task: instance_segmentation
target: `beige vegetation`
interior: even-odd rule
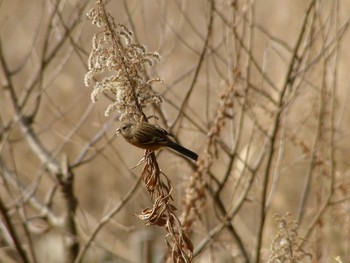
[[[304,0],[198,1],[138,1],[122,0],[106,1],[13,0],[0,3],[0,262],[314,262],[350,262],[350,153],[349,76],[350,64],[349,1]],[[160,125],[175,136],[178,143],[198,153],[199,160],[194,162],[168,150],[161,150],[153,154],[134,147],[115,134],[124,121],[147,121]]]

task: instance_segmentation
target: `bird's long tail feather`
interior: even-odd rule
[[[194,152],[178,144],[174,143],[175,144],[167,145],[171,148],[181,154],[195,161],[199,160],[198,159],[198,155]]]

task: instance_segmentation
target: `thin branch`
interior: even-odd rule
[[[214,0],[210,0],[210,9],[209,20],[207,28],[207,35],[200,55],[193,78],[188,90],[185,95],[183,99],[179,110],[177,115],[174,119],[172,125],[169,126],[170,130],[177,122],[182,115],[184,111],[185,106],[186,107],[191,94],[192,94],[193,90],[198,79],[199,73],[204,61],[205,56],[210,38],[212,33],[213,22],[214,16],[214,9],[215,11],[214,4]]]
[[[21,259],[24,263],[28,263],[30,262],[28,258],[27,254],[23,248],[19,238],[15,230],[13,223],[8,215],[8,212],[3,201],[1,195],[0,197],[0,211],[3,217],[5,222],[6,222],[7,228],[10,234],[17,251],[18,251],[19,255]]]
[[[137,189],[141,181],[141,177],[140,177],[125,195],[126,196],[122,197],[120,203],[115,206],[112,210],[99,221],[99,224],[97,224],[85,243],[81,248],[77,256],[74,261],[74,263],[81,263],[86,253],[88,248],[89,248],[99,232],[122,208],[126,205],[128,201],[130,201]]]

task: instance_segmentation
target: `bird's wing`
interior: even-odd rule
[[[161,144],[166,144],[169,140],[167,137],[168,134],[166,130],[157,127],[157,129],[156,130],[148,129],[138,129],[135,135],[140,143],[144,145]]]

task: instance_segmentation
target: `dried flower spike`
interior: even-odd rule
[[[132,42],[132,32],[128,30],[125,26],[115,23],[113,17],[105,10],[102,1],[99,1],[96,7],[89,11],[88,18],[102,30],[94,35],[92,42],[93,48],[89,56],[88,65],[89,70],[85,76],[85,85],[89,86],[94,79],[95,85],[91,97],[93,102],[98,101],[98,95],[105,92],[111,94],[114,98],[114,102],[108,106],[105,115],[107,116],[117,110],[120,114],[120,120],[126,119],[132,119],[135,121],[139,121],[145,117],[142,110],[153,103],[160,103],[163,99],[153,90],[152,85],[155,83],[162,83],[162,79],[156,78],[149,80],[144,66],[152,66],[156,60],[160,60],[160,55],[155,52],[151,53],[146,51],[146,47]]]

